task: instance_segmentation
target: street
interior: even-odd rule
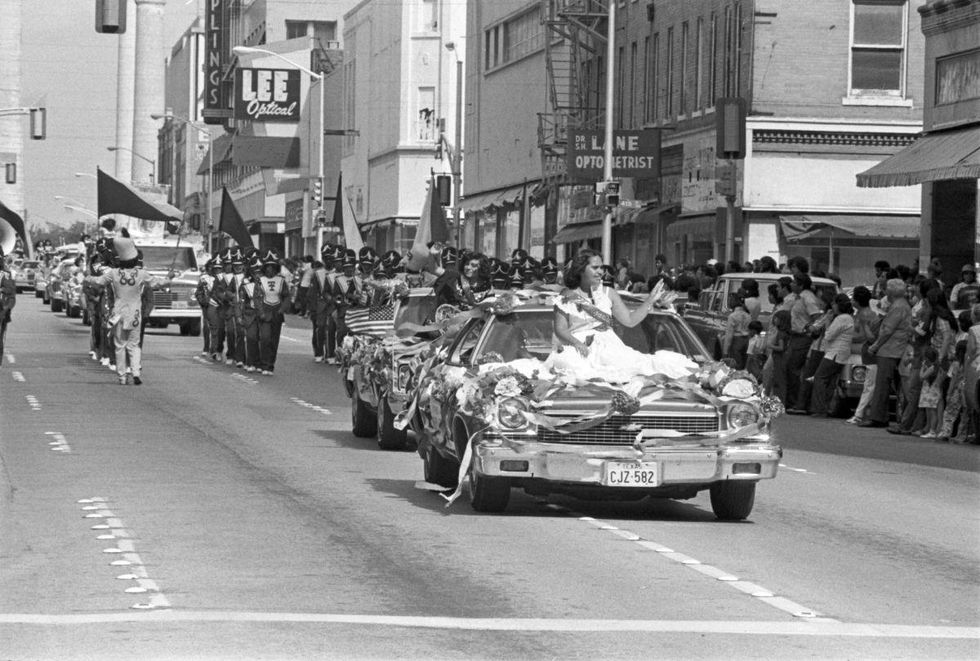
[[[350,433],[350,405],[335,367],[313,363],[308,320],[287,316],[275,377],[252,374],[200,359],[201,338],[180,336],[176,327],[148,330],[144,348],[144,386],[119,387],[114,373],[88,358],[88,327],[47,309],[29,292],[17,298],[0,375],[0,659],[355,659],[842,658],[965,659],[980,656],[980,453],[976,446],[942,444],[824,420],[784,416],[775,425],[785,456],[777,479],[760,483],[750,521],[724,524],[714,519],[706,491],[691,501],[608,503],[515,494],[504,515],[478,515],[463,498],[451,506],[422,484],[422,464],[415,452],[386,452]]]

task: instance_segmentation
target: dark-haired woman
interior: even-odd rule
[[[827,417],[834,389],[843,366],[849,361],[854,330],[853,307],[847,294],[839,294],[832,300],[831,309],[834,316],[824,333],[822,340],[823,357],[815,372],[811,403],[812,417]]]
[[[669,307],[675,295],[661,286],[654,289],[635,310],[629,310],[613,287],[602,284],[603,266],[599,254],[590,250],[582,250],[571,263],[565,275],[566,288],[556,300],[554,310],[554,339],[555,349],[545,364],[558,371],[573,375],[581,380],[599,378],[612,382],[627,382],[635,376],[661,374],[674,378],[686,376],[698,367],[688,357],[673,352],[659,351],[653,355],[641,353],[625,345],[612,328],[614,321],[628,327],[634,327],[644,320],[652,308],[657,305]]]
[[[865,286],[857,286],[852,293],[853,302],[856,307],[854,315],[854,330],[852,338],[852,355],[863,355],[864,344],[872,342],[876,339],[880,318],[870,306],[872,295],[871,291]],[[851,424],[858,424],[864,421],[866,412],[874,394],[877,371],[877,365],[873,363],[869,364],[865,363],[865,379],[859,402],[852,417],[846,421]]]

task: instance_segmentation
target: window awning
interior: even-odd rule
[[[222,136],[214,140],[214,165],[230,161],[234,166],[245,167],[277,168],[282,169],[299,167],[300,141],[298,137],[236,136]],[[207,174],[210,159],[207,154],[198,170],[198,174]]]
[[[810,239],[818,240],[832,237],[836,239],[866,238],[895,239],[916,239],[920,232],[920,216],[852,215],[789,215],[780,217],[780,226],[786,240],[790,242],[801,242]]]
[[[551,241],[552,244],[557,244],[572,243],[602,236],[603,226],[603,222],[588,222],[568,225],[558,231]]]
[[[916,185],[921,183],[946,179],[980,179],[980,124],[969,127],[922,135],[911,145],[871,168],[857,175],[857,186],[869,188]]]
[[[519,185],[499,190],[466,195],[460,202],[460,208],[463,213],[482,210],[491,206],[498,207],[502,207],[515,204],[522,198],[525,187],[524,185]]]

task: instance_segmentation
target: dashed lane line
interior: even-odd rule
[[[806,469],[791,467],[784,464],[779,464],[779,468],[795,472],[802,473],[813,474],[812,472]]]
[[[827,622],[837,621],[826,617],[814,610],[785,598],[762,586],[744,580],[726,571],[703,563],[699,560],[651,540],[647,540],[633,532],[595,518],[581,515],[561,505],[545,502],[546,507],[554,511],[576,516],[578,520],[593,526],[600,530],[634,543],[641,548],[660,554],[662,557],[693,569],[704,575],[715,579],[774,608],[800,619]]]
[[[52,451],[68,454],[72,453],[71,447],[68,443],[66,437],[61,432],[47,431],[44,434],[52,439],[48,443]]]
[[[12,371],[11,374],[12,379],[16,382],[25,383],[26,379],[21,371]]]
[[[332,412],[328,409],[312,404],[301,399],[292,396],[291,401],[305,408],[315,411],[324,415],[332,415]]]
[[[158,622],[323,624],[477,631],[569,632],[619,633],[623,632],[720,634],[736,636],[774,636],[888,638],[911,639],[980,640],[980,627],[844,623],[833,621],[725,621],[613,619],[494,618],[462,618],[458,617],[315,613],[305,612],[205,611],[168,609],[142,613],[129,612],[54,614],[16,613],[0,613],[0,625],[34,624],[77,625],[116,623],[154,623]]]
[[[28,404],[33,411],[40,411],[42,408],[41,404],[37,397],[33,395],[26,395],[25,398]]]
[[[16,364],[16,359],[14,355],[9,353],[5,353],[4,356],[4,361],[11,365]]]

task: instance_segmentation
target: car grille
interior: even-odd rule
[[[657,416],[637,415],[629,416],[617,415],[588,430],[570,434],[561,434],[553,430],[542,428],[538,429],[538,438],[541,442],[591,444],[632,444],[640,430],[622,428],[638,424],[644,429],[658,429],[675,431],[686,434],[709,433],[719,431],[719,420],[717,416]]]
[[[154,308],[161,309],[186,308],[192,305],[192,289],[185,287],[173,287],[169,290],[154,290],[152,294]],[[175,305],[176,302],[181,302],[181,305]]]

